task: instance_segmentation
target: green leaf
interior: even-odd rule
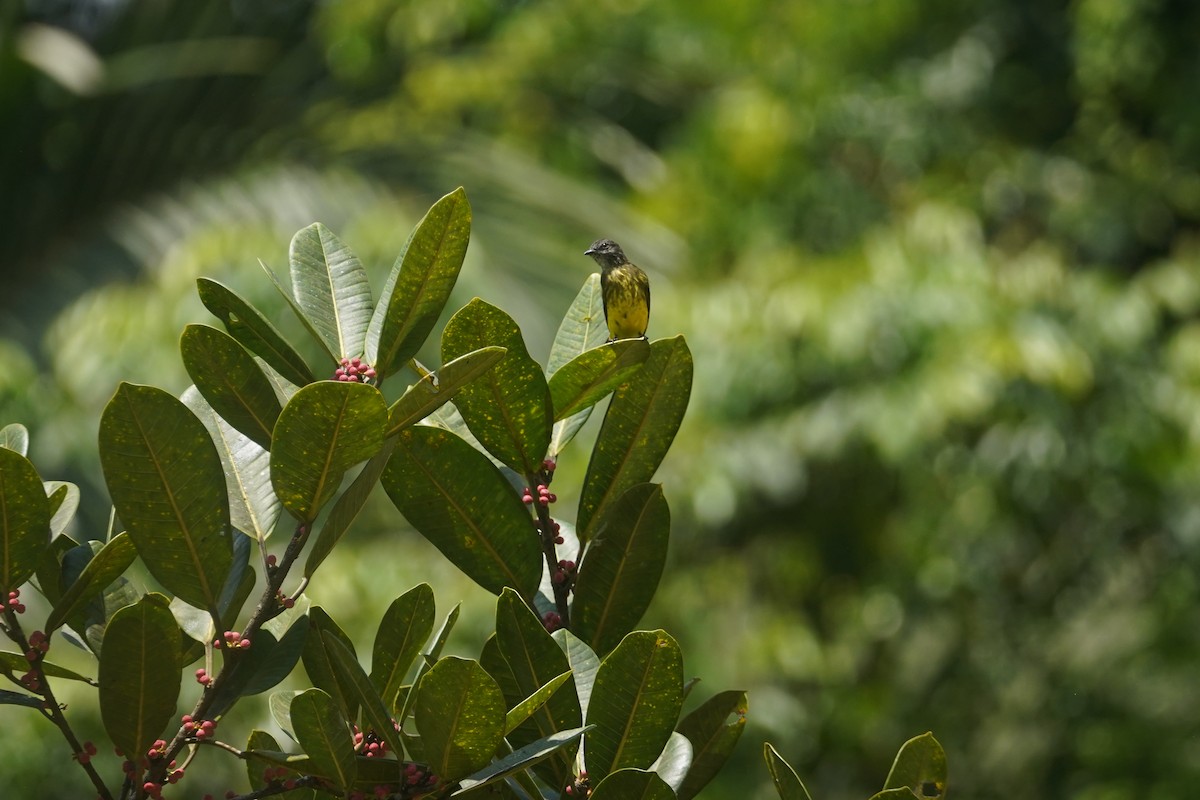
[[[105,545],[88,563],[81,574],[61,596],[60,600],[56,603],[45,625],[45,630],[48,634],[63,624],[80,608],[98,595],[128,568],[137,557],[136,549],[126,533],[121,533]]]
[[[558,329],[547,361],[546,374],[552,376],[567,363],[584,352],[605,344],[609,334],[604,315],[600,273],[592,273],[586,280],[571,304]]]
[[[274,529],[281,511],[281,505],[271,485],[269,452],[217,415],[195,387],[189,387],[180,399],[204,424],[215,446],[224,470],[227,495],[230,501],[230,516],[233,527],[260,542],[264,541]]]
[[[460,187],[436,202],[415,228],[387,280],[380,303],[371,318],[366,338],[366,360],[374,365],[380,379],[397,371],[417,352],[435,325],[457,280],[466,252],[470,236],[471,210],[464,190]]]
[[[270,448],[272,430],[281,410],[281,406],[270,381],[252,355],[230,336],[212,327],[194,324],[186,326],[180,340],[182,360],[197,389],[213,410],[234,428],[264,448]]]
[[[501,690],[488,673],[475,661],[449,656],[440,661],[425,674],[418,685],[414,710],[417,726],[421,733],[426,757],[433,772],[441,778],[444,784],[450,784],[480,769],[487,764],[503,737],[505,717],[505,704]]]
[[[632,486],[650,481],[673,441],[687,406],[692,382],[692,357],[683,336],[652,342],[650,357],[636,374],[615,392],[594,446],[581,493],[576,528],[582,541],[589,541],[595,534],[605,506],[613,502]]]
[[[302,654],[303,664],[310,683],[330,694],[348,719],[353,720],[358,717],[358,704],[352,688],[347,685],[334,664],[325,642],[328,637],[334,637],[343,643],[352,655],[357,658],[352,641],[322,607],[315,606],[310,609],[308,621],[310,632],[306,639]]]
[[[599,653],[606,653],[637,625],[653,598],[666,562],[670,524],[670,512],[660,486],[655,484],[640,484],[632,487],[615,502],[605,508],[603,521],[595,529],[595,536],[579,568],[572,611],[572,622],[575,632]]]
[[[137,760],[144,754],[175,714],[180,685],[179,641],[180,633],[168,607],[170,601],[162,594],[150,593],[139,601],[116,612],[107,626],[100,655],[98,672],[100,711],[105,729],[113,742],[126,758]]]
[[[595,652],[582,640],[566,629],[559,629],[552,634],[552,638],[566,656],[568,665],[574,677],[578,701],[582,717],[586,720],[592,692],[601,661]]]
[[[372,457],[383,448],[387,421],[387,407],[377,388],[359,383],[323,381],[302,388],[288,401],[275,426],[271,460],[272,484],[284,507],[303,523],[310,524],[337,489],[346,471],[354,465]]]
[[[541,549],[530,515],[508,482],[483,455],[452,433],[436,428],[415,425],[398,433],[396,449],[381,481],[391,500],[410,523],[461,570],[487,590],[497,595],[507,586],[515,588],[523,597],[532,597],[541,576]]]
[[[61,572],[61,563],[66,553],[80,544],[67,535],[63,534],[54,537],[39,557],[35,572],[36,581],[43,595],[53,604],[57,603],[61,597],[62,589],[59,583],[59,579]]]
[[[692,745],[692,764],[682,784],[676,789],[679,800],[688,800],[698,794],[722,768],[741,736],[745,727],[748,707],[746,693],[742,691],[725,691],[714,696],[683,718],[677,727],[677,731],[687,737]]]
[[[459,782],[460,788],[450,796],[454,797],[503,779],[518,772],[527,770],[564,748],[577,745],[579,736],[588,729],[581,727],[555,733],[530,743],[495,761],[469,776],[462,778]]]
[[[29,668],[29,664],[24,653],[0,652],[0,672],[11,677],[15,673],[25,673]],[[41,661],[41,667],[47,676],[83,682],[96,686],[96,681],[77,672],[47,661]]]
[[[587,734],[586,752],[587,770],[594,779],[601,779],[610,773],[625,767],[648,768],[659,755],[669,739],[677,721],[682,703],[682,656],[676,641],[662,630],[631,632],[602,663],[597,673],[586,722],[597,726]]]
[[[398,757],[402,756],[404,750],[399,733],[395,727],[389,710],[352,652],[334,634],[324,634],[325,647],[345,686],[349,687],[362,710],[364,722],[363,730],[373,729],[376,735],[384,740]]]
[[[610,774],[597,784],[590,795],[591,800],[674,800],[676,796],[669,785],[655,772],[632,768],[624,768]],[[589,776],[593,775],[589,768]]]
[[[362,510],[385,468],[395,447],[395,439],[387,439],[381,452],[372,456],[350,485],[338,498],[326,519],[305,563],[304,576],[310,578],[347,531]]]
[[[530,718],[548,702],[571,676],[569,671],[557,676],[516,705],[506,713],[505,732],[506,736],[511,733],[520,725]]]
[[[420,421],[454,397],[461,388],[490,369],[502,359],[507,351],[502,347],[489,346],[473,351],[445,364],[436,372],[426,376],[408,389],[389,409],[389,436]]]
[[[693,762],[693,751],[690,740],[676,730],[671,735],[659,756],[649,768],[661,777],[663,781],[669,785],[673,792],[677,794]]]
[[[885,784],[884,789],[908,788],[918,798],[939,799],[945,796],[947,784],[947,764],[944,749],[929,731],[907,741],[899,750]]]
[[[42,554],[50,541],[50,504],[41,479],[32,463],[16,450],[0,447],[0,592],[6,593],[17,589],[34,574]]]
[[[56,507],[52,499],[51,504],[52,515],[49,526],[51,539],[53,539],[63,534],[77,512],[80,502],[80,492],[78,486],[72,483],[60,481],[44,481],[47,496],[52,498],[60,493],[62,493],[62,497]]]
[[[461,602],[448,613],[442,625],[429,648],[425,653],[418,669],[413,685],[414,687],[418,685],[423,677],[438,660],[453,629],[459,617],[461,609]],[[396,719],[403,721],[407,719],[416,697],[416,691],[410,691],[405,695],[403,705]]]
[[[5,690],[0,690],[0,705],[14,705],[23,706],[36,709],[40,711],[44,708],[45,701],[41,698],[22,693]]]
[[[373,302],[365,270],[359,260],[339,238],[320,223],[315,223],[298,232],[292,239],[289,255],[292,289],[297,304],[319,334],[328,350],[338,358],[348,358],[363,354],[365,338],[372,312]]]
[[[147,568],[164,588],[191,604],[214,611],[231,564],[230,516],[225,477],[220,459],[205,427],[185,405],[161,389],[121,382],[103,413],[100,426],[100,453],[103,470],[114,505]]]
[[[616,341],[584,352],[563,366],[548,382],[553,404],[555,422],[561,421],[594,405],[637,372],[650,355],[650,345],[642,338]]]
[[[393,708],[399,691],[410,668],[431,635],[435,621],[435,600],[432,588],[425,582],[414,587],[393,601],[385,613],[376,632],[372,653],[370,679],[388,709]]]
[[[446,363],[464,354],[489,345],[504,346],[508,351],[501,362],[459,391],[454,403],[473,433],[489,452],[522,475],[534,474],[540,469],[549,445],[553,413],[548,386],[540,366],[529,356],[519,328],[513,319],[496,307],[476,298],[456,313],[447,324],[442,337],[442,362]]]
[[[267,732],[255,729],[249,735],[245,750],[250,751],[279,751],[278,742]],[[264,788],[268,785],[263,779],[264,768],[261,762],[248,759],[246,763],[247,774],[251,788],[257,791]],[[314,790],[303,788],[277,794],[269,795],[280,800],[309,800],[314,797]]]
[[[767,764],[768,771],[781,800],[811,800],[811,797],[791,766],[782,757],[769,742],[764,744],[764,758]]]
[[[205,307],[219,319],[233,338],[261,358],[283,377],[298,387],[314,382],[315,378],[303,358],[283,337],[264,315],[233,291],[219,282],[206,278],[199,278],[197,282],[198,294]]]
[[[290,708],[291,718],[298,741],[320,774],[330,777],[338,789],[343,791],[353,786],[357,771],[357,766],[350,726],[333,699],[323,691],[314,688],[301,693],[293,699]]]
[[[29,440],[29,434],[26,427],[18,423],[11,423],[0,429],[0,447],[16,452],[23,456],[27,456]]]
[[[913,792],[913,791],[905,786],[900,788],[883,790],[874,794],[869,800],[921,800]]]

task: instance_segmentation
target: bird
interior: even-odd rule
[[[611,239],[603,238],[593,242],[584,254],[592,257],[601,269],[601,283],[604,312],[610,335],[609,343],[620,339],[646,338],[650,309],[650,289],[649,278],[643,270],[629,261],[621,247]]]

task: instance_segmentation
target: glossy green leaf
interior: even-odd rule
[[[223,467],[230,506],[230,516],[233,527],[262,543],[273,530],[281,513],[281,505],[271,484],[269,452],[216,414],[196,388],[191,386],[181,395],[181,400],[204,424],[215,446]]]
[[[66,553],[80,544],[67,535],[58,535],[52,539],[49,545],[44,549],[39,557],[35,572],[36,581],[42,593],[52,605],[57,603],[61,597],[63,589],[59,581],[61,573],[61,563]]]
[[[32,463],[16,450],[0,447],[0,591],[6,593],[17,589],[34,574],[42,554],[50,542],[50,504],[41,479]]]
[[[939,799],[945,796],[947,783],[947,762],[944,750],[930,731],[908,740],[899,750],[884,786],[884,790],[906,788],[919,798]]]
[[[509,666],[518,689],[523,697],[532,695],[559,675],[571,670],[566,656],[546,630],[541,621],[512,589],[503,592],[497,602],[496,621],[496,638],[501,652]],[[532,715],[541,736],[582,725],[582,718],[575,693],[572,686],[571,690],[558,693]]]
[[[676,796],[670,787],[659,775],[652,771],[632,768],[624,768],[612,773],[596,784],[590,796],[591,800],[674,800]],[[589,768],[589,776],[593,775]]]
[[[584,352],[602,346],[609,336],[604,314],[600,273],[592,273],[586,280],[569,307],[558,329],[547,360],[546,373],[550,378],[566,364]]]
[[[554,410],[554,420],[558,422],[596,404],[640,369],[650,355],[650,345],[643,339],[627,339],[610,343],[584,352],[566,364],[550,378],[549,384]]]
[[[356,658],[355,649],[349,637],[323,608],[315,606],[309,610],[308,621],[310,631],[302,652],[302,658],[305,671],[312,685],[325,691],[335,700],[347,718],[352,720],[358,717],[358,704],[354,693],[336,668],[325,644],[326,636],[331,636],[341,641]]]
[[[207,278],[199,278],[197,282],[198,294],[205,307],[219,319],[233,338],[261,358],[285,379],[299,387],[313,382],[315,378],[304,360],[265,316],[232,290],[218,282]]]
[[[676,730],[671,735],[659,756],[651,766],[650,770],[656,773],[677,794],[693,762],[693,750],[690,740]]]
[[[637,625],[654,596],[666,562],[670,525],[670,512],[660,486],[655,484],[639,484],[630,488],[614,503],[605,508],[603,521],[595,528],[595,536],[579,568],[572,611],[572,622],[575,632],[599,653],[606,653]]]
[[[291,241],[289,259],[293,294],[297,304],[320,335],[327,348],[337,357],[348,358],[363,354],[367,328],[372,314],[373,302],[365,270],[359,260],[339,238],[319,222],[298,231]]]
[[[592,692],[601,661],[595,652],[585,642],[567,629],[559,629],[551,635],[566,657],[574,678],[578,702],[582,718],[586,719]]]
[[[459,781],[460,788],[450,796],[458,796],[505,778],[520,771],[527,770],[564,748],[575,747],[581,734],[588,730],[581,727],[555,733],[519,748],[504,757],[492,762],[482,769]]]
[[[294,698],[290,707],[290,715],[298,741],[320,774],[330,777],[339,790],[345,790],[353,785],[357,772],[357,765],[350,726],[337,705],[329,695],[319,689],[314,688],[301,693]]]
[[[290,710],[290,705],[295,696],[302,692],[298,690],[281,690],[270,693],[268,700],[268,707],[272,718],[276,724],[283,732],[294,740],[294,727],[291,721]],[[314,638],[310,631],[309,638],[306,642]]]
[[[281,406],[270,381],[249,352],[228,334],[208,326],[192,324],[185,328],[180,340],[182,360],[197,389],[215,412],[234,428],[265,448],[270,448],[272,428],[281,410]]]
[[[488,346],[465,354],[444,365],[434,373],[426,376],[410,387],[389,409],[389,436],[422,420],[454,397],[461,388],[490,369],[502,359],[507,351],[502,347]]]
[[[60,600],[56,603],[45,625],[45,631],[49,633],[67,621],[74,612],[97,596],[129,567],[137,557],[136,549],[126,533],[122,533],[106,544],[89,562],[80,575],[61,596]]]
[[[748,706],[746,692],[730,690],[717,694],[683,718],[677,727],[677,732],[687,737],[692,745],[692,763],[682,784],[676,791],[680,800],[688,800],[698,794],[722,768],[744,731]]]
[[[488,591],[498,594],[507,586],[515,588],[524,597],[533,597],[541,575],[541,550],[531,517],[510,485],[488,460],[456,435],[435,427],[415,426],[398,433],[396,449],[381,481],[391,500],[410,523],[461,570]]]
[[[100,713],[106,731],[117,748],[128,758],[137,758],[147,750],[175,714],[180,685],[179,641],[180,633],[168,607],[169,599],[162,595],[151,592],[136,603],[117,611],[107,626],[100,655],[98,672]]]
[[[44,708],[45,702],[42,698],[22,693],[5,690],[0,690],[0,705],[14,705],[23,706],[39,710]]]
[[[459,617],[461,609],[461,602],[450,610],[434,638],[428,650],[424,653],[414,681],[413,686],[417,686],[432,666],[439,659],[447,641]],[[412,708],[417,695],[415,691],[410,691],[404,697],[404,701],[400,713],[395,717],[399,720],[406,720]]]
[[[530,718],[546,704],[571,677],[570,672],[565,672],[550,681],[513,707],[506,713],[505,732],[506,736],[511,733],[520,725]]]
[[[631,632],[602,662],[597,673],[586,722],[597,726],[587,734],[586,755],[588,773],[596,780],[625,767],[647,769],[660,754],[674,730],[682,704],[682,656],[676,641],[662,630]]]
[[[811,800],[811,797],[791,766],[779,754],[768,741],[764,746],[764,757],[770,775],[781,800]]]
[[[464,190],[460,187],[436,202],[416,227],[392,269],[383,291],[381,301],[371,318],[366,338],[366,360],[374,365],[381,379],[396,372],[417,352],[435,325],[457,280],[468,246],[471,224],[471,209]]]
[[[214,610],[231,564],[230,516],[225,477],[220,458],[204,425],[184,404],[159,388],[121,383],[104,410],[100,426],[100,457],[109,491],[117,511],[146,566],[162,586],[192,605]]]
[[[305,563],[304,575],[310,578],[357,518],[377,484],[390,458],[395,446],[395,439],[388,439],[380,452],[371,457],[353,481],[337,499],[325,520]]]
[[[272,735],[264,731],[255,729],[250,733],[244,750],[251,751],[279,751],[279,745]],[[258,760],[247,760],[246,764],[247,774],[251,788],[255,790],[265,789],[268,783],[263,779],[264,765]],[[280,800],[308,800],[314,797],[314,789],[302,788],[290,791],[269,795]],[[292,777],[299,777],[299,773],[294,773]]]
[[[24,653],[0,652],[0,672],[11,677],[15,674],[22,674],[29,669],[29,663]],[[96,686],[96,681],[77,672],[47,661],[41,661],[41,667],[47,676],[88,683]]]
[[[284,507],[303,523],[310,524],[332,496],[349,468],[377,454],[383,447],[387,421],[387,408],[382,396],[374,387],[360,383],[323,381],[302,388],[288,402],[276,423],[271,451],[271,472],[272,484]]]
[[[52,498],[61,493],[62,497],[56,506],[51,499],[51,506],[50,535],[52,539],[63,534],[73,519],[78,509],[80,502],[80,492],[78,486],[72,483],[60,481],[44,481],[47,496]]]
[[[440,661],[425,674],[417,687],[414,710],[417,726],[421,733],[426,758],[432,770],[446,783],[451,783],[480,769],[487,764],[503,737],[505,717],[505,705],[502,692],[490,675],[475,661],[448,656]]]
[[[323,635],[325,648],[341,678],[344,686],[349,687],[362,711],[364,732],[373,730],[377,736],[385,741],[394,753],[400,756],[404,751],[399,734],[395,727],[389,710],[351,650],[331,633]]]
[[[454,403],[473,433],[489,452],[502,462],[523,475],[535,474],[540,468],[549,446],[553,413],[549,389],[541,367],[530,357],[516,322],[500,309],[476,298],[456,313],[447,324],[442,337],[442,359],[444,363],[485,346],[496,345],[507,348],[506,356],[494,367],[459,391]]]
[[[615,391],[593,449],[581,493],[576,525],[581,540],[588,542],[594,536],[605,506],[613,502],[632,486],[650,481],[673,441],[687,406],[692,382],[692,357],[683,336],[652,342],[650,357],[629,381]]]
[[[0,429],[0,448],[7,449],[18,453],[23,456],[27,456],[29,440],[29,434],[26,427],[18,423],[11,423]]]
[[[393,708],[399,691],[409,670],[432,633],[435,620],[435,600],[432,588],[423,582],[395,599],[384,614],[376,633],[372,653],[370,679],[388,709]]]

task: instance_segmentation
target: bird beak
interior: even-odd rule
[[[589,248],[589,249],[584,251],[584,255],[591,255],[597,252],[593,249]]]

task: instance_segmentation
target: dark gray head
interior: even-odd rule
[[[604,238],[596,241],[585,251],[585,255],[590,255],[600,267],[610,269],[625,264],[628,260],[619,245],[610,239]]]

